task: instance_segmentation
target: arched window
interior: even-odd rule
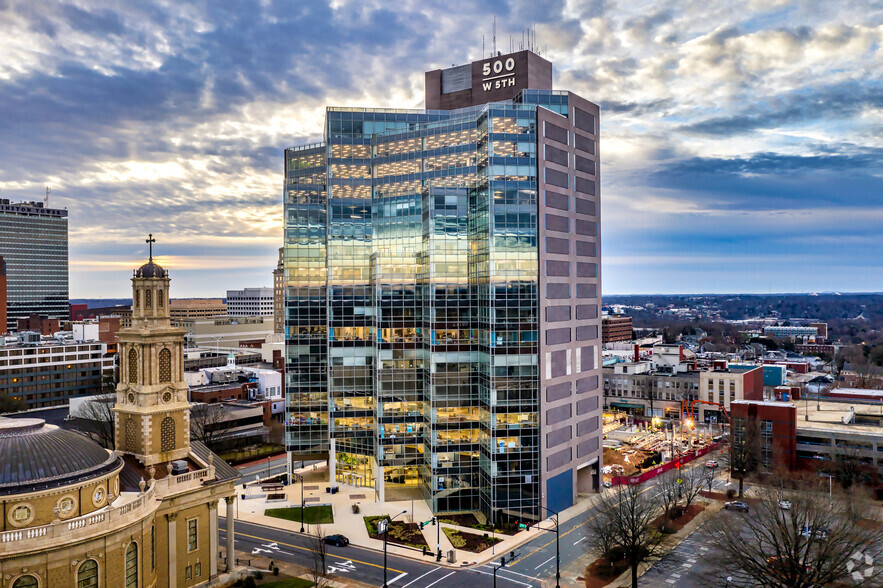
[[[128,353],[128,369],[129,383],[136,384],[138,379],[138,354],[135,348],[133,346]]]
[[[163,308],[163,291],[161,290],[157,290],[157,304],[158,308]]]
[[[138,563],[137,544],[133,541],[126,550],[125,565],[125,584],[126,588],[138,588]]]
[[[163,383],[167,382],[171,382],[171,351],[166,348],[159,351],[158,357],[159,377],[159,382]]]
[[[175,450],[176,441],[175,436],[175,423],[172,417],[167,416],[162,420],[160,429],[161,433],[161,451],[164,452]]]
[[[148,289],[146,290],[145,291],[145,307],[147,308],[151,308],[152,304],[152,290]]]
[[[20,577],[13,583],[12,588],[38,588],[38,581],[36,577],[32,575],[27,575]]]
[[[96,561],[92,559],[90,559],[83,562],[79,567],[77,574],[77,588],[97,588],[98,584],[98,565]]]
[[[125,441],[126,445],[125,449],[129,451],[135,451],[136,447],[136,425],[132,416],[128,416],[125,425]]]

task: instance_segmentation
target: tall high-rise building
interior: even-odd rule
[[[4,334],[8,331],[7,326],[7,287],[6,266],[5,261],[1,255],[0,258],[0,335]]]
[[[285,293],[284,264],[284,248],[280,248],[278,261],[276,267],[273,271],[273,280],[274,284],[273,291],[273,301],[274,333],[284,333],[284,323],[285,307],[284,309]]]
[[[285,150],[285,223],[287,448],[293,459],[329,458],[332,480],[376,488],[379,498],[417,488],[435,512],[481,511],[491,518],[541,518],[574,504],[577,493],[597,490],[601,463],[599,158],[598,153],[598,106],[570,92],[552,90],[552,64],[529,50],[426,73],[426,110],[327,108],[324,141]]]
[[[35,202],[12,203],[7,199],[0,199],[0,254],[6,262],[7,282],[7,329],[15,330],[17,319],[36,314],[50,318],[69,319],[68,210],[45,208],[43,203]]]

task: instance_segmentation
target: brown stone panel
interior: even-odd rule
[[[573,119],[541,108],[538,112],[538,138],[537,153],[541,155],[538,190],[545,195],[538,201],[538,216],[543,219],[538,236],[542,245],[539,250],[541,306],[545,320],[541,325],[540,342],[541,386],[545,389],[541,399],[541,408],[549,426],[554,421],[556,429],[543,434],[541,476],[544,483],[568,469],[575,470],[600,458],[600,431],[590,423],[600,420],[599,354],[600,346],[600,247],[597,173],[598,165],[595,140],[573,125]],[[570,104],[597,118],[598,107],[571,94]],[[577,478],[582,478],[581,487],[585,487],[585,476],[574,471],[574,496],[577,488]],[[570,326],[570,339],[558,336],[564,326]],[[571,307],[569,321],[560,309],[566,303]],[[564,261],[569,263],[570,276],[561,275]],[[578,160],[575,146],[578,140],[581,147]],[[564,439],[563,426],[572,437]],[[566,218],[558,211],[573,211]],[[591,424],[577,426],[585,420]]]

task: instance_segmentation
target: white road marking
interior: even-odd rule
[[[551,557],[534,568],[535,570],[538,569],[554,559],[555,556],[553,556]]]
[[[583,537],[575,542],[573,545],[576,545],[581,542],[587,539],[587,535],[586,537]]]
[[[403,588],[406,588],[412,584],[418,581],[424,577],[430,574],[444,568],[434,568],[420,576],[416,578],[404,586]]]
[[[525,583],[515,579],[504,576],[499,576],[501,579],[518,584],[524,586],[531,587],[532,584]],[[493,576],[493,573],[483,571],[478,569],[471,569],[470,571],[486,575]]]
[[[456,572],[452,572],[447,575],[432,583],[427,585],[426,588],[430,588],[434,585],[440,582],[450,576],[454,574]]]
[[[405,571],[398,576],[388,581],[388,585],[389,583],[390,585],[404,577],[408,575]]]

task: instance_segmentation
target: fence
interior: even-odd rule
[[[719,442],[707,446],[701,449],[689,452],[680,456],[677,460],[673,460],[635,476],[612,476],[610,485],[614,486],[622,484],[633,485],[640,484],[657,476],[676,468],[678,463],[684,464],[695,460],[720,447],[723,444]]]

